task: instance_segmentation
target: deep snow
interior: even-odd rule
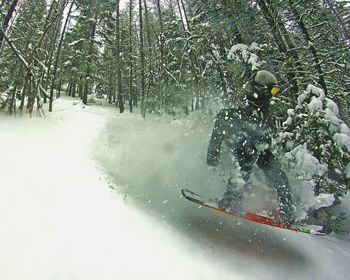
[[[226,179],[221,179],[205,166],[205,154],[212,123],[199,122],[200,116],[177,120],[148,116],[145,121],[136,113],[118,114],[115,109],[92,106],[85,107],[66,97],[57,101],[54,112],[45,119],[0,115],[0,144],[1,150],[0,173],[0,280],[93,279],[282,279],[347,279],[350,269],[350,235],[318,237],[281,230],[238,220],[201,208],[180,197],[180,188],[186,187],[208,196],[215,196],[223,191]],[[350,215],[348,198],[344,209]]]

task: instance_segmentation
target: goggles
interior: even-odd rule
[[[256,85],[255,89],[256,88],[259,92],[266,92],[266,93],[268,92],[272,94],[272,96],[278,96],[276,95],[280,94],[281,90],[279,86],[277,85],[268,86],[262,85]]]
[[[278,85],[274,85],[271,90],[271,94],[274,96],[278,96],[276,95],[280,94],[281,90],[279,86]]]

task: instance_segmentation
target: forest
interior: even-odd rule
[[[298,152],[302,148],[320,164],[327,167],[322,170],[314,170],[303,175],[314,181],[315,195],[332,194],[335,198],[334,206],[339,204],[350,186],[350,117],[349,113],[350,97],[350,1],[344,0],[111,0],[2,0],[0,4],[0,110],[13,115],[26,114],[44,116],[55,110],[53,101],[63,95],[80,98],[86,106],[103,100],[104,104],[115,106],[117,113],[140,112],[143,119],[149,114],[187,115],[199,111],[206,115],[215,114],[220,108],[227,108],[238,102],[245,84],[261,68],[275,73],[283,93],[273,101],[273,116],[276,128],[271,132],[274,136],[274,153],[286,158],[285,167],[298,169]],[[340,231],[344,214],[334,216],[333,205],[324,210],[334,228]]]

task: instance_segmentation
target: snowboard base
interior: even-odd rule
[[[230,209],[220,208],[215,202],[205,198],[202,196],[187,189],[182,189],[181,191],[183,196],[188,200],[195,203],[214,210],[236,217],[250,221],[270,226],[297,232],[299,232],[316,235],[324,235],[328,234],[322,231],[322,226],[312,225],[296,225],[288,226],[290,225],[285,225],[279,221],[278,221],[272,217],[269,217],[255,213],[244,211],[240,211],[242,210],[237,211]]]

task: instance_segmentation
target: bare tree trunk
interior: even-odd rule
[[[72,82],[71,93],[71,95],[74,99],[76,97],[77,85],[75,81]]]
[[[142,0],[139,0],[139,16],[140,40],[140,48],[141,68],[140,70],[141,74],[141,113],[143,118],[145,118],[146,113],[145,94],[145,66],[144,47],[144,40],[143,25],[142,6]]]
[[[133,0],[130,0],[129,5],[130,5],[129,10],[129,108],[130,112],[133,112],[133,56],[132,37],[132,28],[133,4]]]
[[[177,2],[178,9],[180,16],[183,29],[186,34],[187,31],[184,20],[183,12],[181,8],[179,0],[176,0]]]
[[[71,80],[68,84],[67,90],[66,91],[66,95],[68,96],[72,96],[72,84]]]
[[[115,95],[115,91],[113,89],[113,76],[112,71],[110,71],[109,78],[109,88],[108,92],[109,90],[108,97],[108,103],[111,104],[113,103],[114,95]]]
[[[81,74],[79,78],[78,89],[78,97],[82,99],[83,97],[83,75]]]
[[[94,20],[92,25],[91,32],[89,37],[89,41],[88,52],[87,52],[89,57],[86,71],[84,74],[83,83],[84,81],[83,88],[82,102],[86,105],[88,104],[88,97],[90,86],[91,83],[92,85],[91,72],[91,63],[92,63],[91,59],[93,52],[94,41],[96,30],[97,21],[98,17],[98,14],[95,10]]]
[[[11,19],[12,18],[15,11],[15,9],[19,1],[20,0],[13,0],[8,12],[2,24],[2,29],[5,33],[6,32],[9,25],[9,23]],[[0,32],[0,56],[1,54],[2,46],[4,38],[4,36],[2,32]]]
[[[189,32],[190,34],[191,32],[191,26],[190,26],[186,10],[184,3],[184,2],[185,1],[181,0],[182,9],[185,20],[187,27],[187,28]]]
[[[58,99],[61,95],[62,85],[62,80],[60,77],[58,85],[58,90],[57,97]]]
[[[164,51],[164,30],[162,17],[162,13],[160,4],[160,0],[157,0],[157,11],[159,20],[160,30],[159,38],[160,52],[160,58],[159,69],[158,82],[159,102],[159,108],[161,108],[164,103],[164,99],[162,82],[166,84],[166,81],[164,75],[164,56],[165,58]]]
[[[148,58],[147,68],[148,74],[148,83],[146,93],[146,100],[149,100],[150,96],[151,90],[150,90],[154,83],[153,82],[154,77],[152,69],[152,67],[154,59],[152,44],[151,39],[151,31],[149,19],[149,13],[146,1],[147,0],[143,0],[144,4],[144,9],[145,9],[144,13],[145,19],[144,31],[146,35],[146,39],[147,45],[146,51]],[[153,102],[151,106],[154,106]]]
[[[54,32],[52,32],[51,36],[52,36],[49,40],[49,52],[46,58],[45,65],[47,65],[47,69],[46,73],[43,73],[43,76],[46,75],[45,90],[46,92],[48,89],[48,88],[51,78],[50,80],[52,62],[54,54],[56,42],[58,40],[56,40],[60,30],[60,25],[61,19],[58,19],[56,25]],[[54,2],[52,2],[52,5],[51,5],[48,17],[51,13],[54,7]],[[48,97],[45,93],[44,98],[44,103],[47,103],[47,97]]]
[[[61,50],[64,36],[65,34],[69,19],[75,0],[72,0],[67,16],[65,22],[61,35],[57,49],[56,57],[55,58],[55,62],[53,70],[53,74],[51,83],[50,92],[49,111],[50,112],[52,112],[53,102],[53,94],[54,86],[56,78],[58,65]]]
[[[117,79],[116,92],[118,103],[120,113],[124,113],[124,105],[122,91],[121,63],[120,54],[121,50],[120,49],[120,0],[116,0],[116,14],[117,12],[116,19],[116,59]]]

